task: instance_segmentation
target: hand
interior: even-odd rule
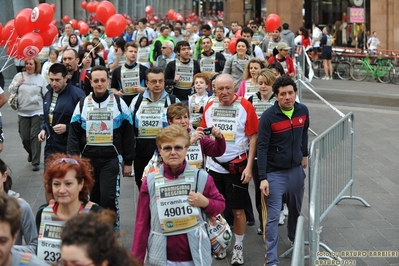
[[[3,150],[3,143],[0,143],[0,154]]]
[[[198,127],[191,138],[191,143],[195,143],[199,140],[204,138],[205,136],[205,135],[202,130],[202,127]]]
[[[22,86],[20,85],[24,82],[24,78],[22,78],[18,80],[18,82],[17,86]]]
[[[145,88],[138,85],[135,85],[134,87],[137,93],[141,93],[145,91]]]
[[[119,57],[123,55],[123,53],[122,49],[118,48],[116,48],[115,50],[115,54],[118,58]]]
[[[130,176],[132,173],[132,165],[123,165],[123,174],[124,178],[126,176]]]
[[[175,75],[174,79],[174,83],[175,83],[180,80],[181,76],[182,75]]]
[[[308,162],[308,157],[303,157],[301,163],[302,166],[305,170],[307,168]]]
[[[123,97],[123,91],[121,90],[113,89],[114,94],[120,96],[118,97]]]
[[[252,178],[252,165],[250,168],[249,165],[247,165],[242,174],[241,178],[242,184],[246,184],[249,183]]]
[[[214,137],[219,139],[224,137],[223,136],[223,135],[218,127],[216,127],[212,126],[212,132],[211,132]]]
[[[195,112],[198,113],[199,113],[201,106],[200,104],[195,104],[194,109]]]
[[[269,184],[267,180],[265,179],[260,182],[260,186],[259,188],[264,195],[267,196],[269,195]]]
[[[46,134],[45,130],[40,130],[42,131],[38,134],[38,138],[39,142],[44,142],[46,137]]]
[[[209,200],[202,194],[198,192],[194,192],[192,190],[189,194],[188,201],[191,206],[196,207],[206,208],[209,204]]]
[[[62,134],[66,132],[66,125],[64,124],[58,124],[54,126],[53,125],[53,129],[56,134]]]

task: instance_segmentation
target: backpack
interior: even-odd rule
[[[121,114],[122,112],[122,110],[120,102],[120,98],[119,96],[114,94],[115,99],[117,103],[118,110],[119,110]],[[80,113],[83,109],[84,103],[84,101],[87,96],[86,97],[82,97],[79,101]]]

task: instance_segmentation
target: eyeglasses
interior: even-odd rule
[[[161,47],[161,49],[167,49],[169,47]]]
[[[154,85],[158,83],[160,84],[163,84],[164,82],[164,80],[163,79],[157,80],[153,79],[155,80],[150,80],[147,82]]]
[[[58,261],[56,265],[59,266],[90,266],[95,264],[93,262],[86,264],[81,264],[73,262],[69,262],[61,259],[61,260]]]
[[[255,26],[251,26],[252,29],[257,29],[257,27]]]
[[[162,148],[161,149],[165,152],[171,152],[173,149],[175,152],[179,152],[184,151],[182,150],[186,148],[186,146],[183,146],[177,145],[173,147],[171,146],[166,146]]]
[[[56,164],[57,163],[67,163],[77,165],[79,165],[78,161],[72,158],[62,158],[55,160],[52,165]]]

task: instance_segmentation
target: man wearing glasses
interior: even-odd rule
[[[167,64],[172,61],[175,60],[176,55],[174,51],[174,43],[168,40],[163,43],[161,48],[162,54],[163,55],[158,56],[157,60],[156,61],[156,65],[157,67],[161,67],[164,69],[166,69]]]
[[[106,66],[99,65],[92,68],[91,75],[91,85],[93,88],[93,93],[80,100],[73,113],[69,130],[67,152],[69,154],[81,156],[89,159],[94,171],[93,176],[95,183],[90,195],[91,201],[95,202],[104,208],[108,208],[116,212],[117,218],[115,225],[115,230],[119,231],[119,205],[118,198],[120,194],[120,175],[123,162],[123,172],[124,176],[130,176],[132,172],[132,163],[134,156],[134,142],[132,117],[129,108],[126,104],[119,96],[109,93],[108,88],[110,82]]]
[[[169,95],[165,90],[165,80],[164,69],[160,67],[153,67],[146,70],[146,81],[147,89],[136,97],[133,100],[130,106],[130,111],[133,118],[134,130],[136,141],[134,164],[135,179],[139,190],[140,190],[142,182],[141,180],[144,170],[157,148],[155,140],[157,135],[160,130],[168,125],[166,115],[167,107],[172,104],[179,101],[174,95]]]
[[[156,66],[156,61],[158,57],[158,56],[162,55],[161,47],[166,40],[172,41],[170,42],[175,43],[174,39],[173,38],[169,36],[170,30],[167,26],[162,26],[160,29],[160,34],[161,34],[158,38],[157,37],[153,43],[152,48],[150,54],[150,61],[152,65],[152,66]]]

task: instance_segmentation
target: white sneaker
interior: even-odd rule
[[[227,255],[227,253],[226,249],[224,250],[218,255],[214,255],[214,258],[219,260],[224,259]]]
[[[243,246],[237,245],[235,245],[232,252],[231,265],[242,265],[244,264],[243,253]]]
[[[329,79],[329,80],[333,80],[333,79],[332,75]]]
[[[289,216],[288,215],[289,211],[288,213],[288,208],[286,203],[284,203],[283,206],[283,212],[285,216]]]
[[[325,76],[321,79],[324,80],[329,80],[329,77],[327,76]]]
[[[284,211],[282,211],[280,212],[279,225],[284,225],[285,215],[284,216]]]

